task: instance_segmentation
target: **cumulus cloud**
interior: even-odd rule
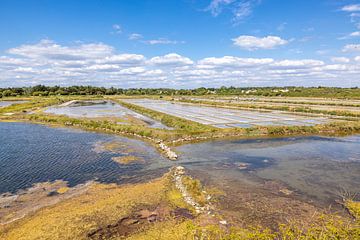
[[[6,55],[0,56],[0,87],[32,85],[36,84],[57,85],[91,85],[125,87],[159,87],[188,88],[204,86],[211,87],[218,87],[224,85],[244,86],[295,85],[333,85],[344,86],[342,79],[348,79],[352,86],[359,86],[360,64],[360,56],[354,58],[353,61],[345,57],[332,57],[330,63],[315,59],[284,59],[280,60],[269,58],[244,58],[235,56],[209,57],[194,61],[188,57],[173,53],[147,58],[141,54],[119,53],[111,46],[100,43],[81,43],[66,45],[62,45],[50,40],[43,40],[38,43],[22,45],[8,50]]]
[[[193,64],[193,61],[191,59],[187,58],[175,53],[169,53],[171,54],[166,54],[168,55],[154,57],[150,59],[149,63],[157,65],[188,65]]]
[[[324,62],[319,60],[308,59],[305,59],[301,60],[286,60],[278,61],[270,65],[274,68],[290,68],[295,69],[304,68],[308,68],[320,66],[324,65]]]
[[[234,45],[250,51],[254,50],[263,49],[272,49],[278,46],[284,45],[288,44],[288,41],[280,38],[281,37],[275,36],[269,36],[261,38],[253,36],[244,35],[236,38],[232,39]]]
[[[345,57],[332,57],[331,60],[332,62],[343,63],[349,63],[350,61],[350,59]]]
[[[128,65],[141,64],[145,61],[145,57],[143,55],[135,54],[117,54],[119,55],[113,54],[115,55],[107,56],[106,57],[96,61],[98,63],[115,64]]]
[[[355,52],[360,51],[360,44],[347,44],[349,45],[345,45],[342,51],[345,52]]]
[[[242,58],[231,56],[223,56],[225,57],[217,58],[213,57],[209,58],[205,58],[201,60],[198,61],[198,67],[203,68],[226,67],[236,68],[239,67],[254,67],[260,65],[268,64],[273,62],[274,60],[270,58]]]
[[[105,57],[111,55],[113,52],[113,48],[109,46],[102,43],[83,44],[71,46],[63,46],[59,45],[52,41],[47,39],[43,40],[36,44],[32,44],[22,45],[18,47],[9,49],[7,52],[11,54],[18,55],[29,58],[63,60],[72,60],[91,59]]]
[[[353,4],[351,5],[347,5],[343,6],[341,10],[344,11],[349,12],[353,12],[360,11],[360,4]]]
[[[360,31],[355,31],[357,32],[353,32],[348,36],[353,37],[360,37]]]

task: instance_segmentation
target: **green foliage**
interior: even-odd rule
[[[11,88],[0,88],[0,97],[17,96],[31,96],[64,95],[117,95],[121,94],[134,96],[135,95],[162,95],[166,96],[183,95],[226,95],[249,96],[275,96],[298,97],[315,97],[338,98],[347,98],[360,99],[360,91],[357,87],[353,88],[320,87],[311,87],[307,88],[303,87],[256,87],[252,88],[248,87],[230,87],[212,88],[182,89],[159,88],[155,89],[149,88],[132,88],[128,89],[96,87],[92,86],[69,86],[71,87],[49,86],[38,85],[33,87]]]

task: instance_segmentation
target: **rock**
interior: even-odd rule
[[[222,220],[218,222],[223,225],[227,225],[227,221],[226,220]]]
[[[238,169],[242,170],[247,169],[250,164],[246,163],[238,163]]]
[[[288,189],[284,188],[282,189],[279,190],[279,191],[284,194],[286,195],[290,195],[294,192]]]

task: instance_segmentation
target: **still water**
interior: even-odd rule
[[[168,170],[170,162],[165,159],[151,146],[141,141],[122,137],[96,133],[86,132],[78,130],[58,128],[52,128],[41,125],[22,123],[10,123],[0,122],[0,193],[9,192],[15,192],[20,189],[27,188],[38,182],[51,181],[61,179],[68,181],[70,186],[96,179],[102,182],[114,182],[119,183],[143,181],[152,178],[158,177]],[[134,156],[142,160],[129,164],[119,164],[111,159],[118,156]],[[117,146],[123,146],[123,148],[113,152],[100,149],[103,143],[117,143]]]
[[[91,180],[97,180],[101,182],[128,183],[144,181],[158,177],[167,172],[170,167],[177,164],[185,166],[192,173],[211,178],[213,182],[222,182],[236,184],[238,180],[257,183],[262,181],[275,180],[285,184],[292,191],[299,195],[323,202],[332,201],[343,193],[360,193],[360,136],[353,136],[340,138],[318,137],[306,137],[215,141],[183,145],[176,149],[180,154],[180,159],[175,162],[170,161],[161,156],[153,147],[141,141],[118,136],[60,128],[51,128],[46,126],[26,123],[8,123],[2,122],[0,126],[0,193],[11,192],[30,187],[33,183],[62,179],[69,182],[70,187]],[[127,164],[123,164],[113,161],[114,157],[133,156],[141,160]],[[118,148],[113,151],[103,148],[104,144],[110,144]]]
[[[56,106],[47,108],[44,112],[59,115],[65,115],[70,117],[81,118],[83,117],[88,118],[101,118],[105,117],[126,118],[128,115],[141,120],[151,127],[153,128],[170,129],[170,128],[160,122],[148,117],[135,112],[120,105],[114,102],[110,101],[83,101],[81,102],[72,104],[65,106]]]
[[[277,139],[257,139],[228,141],[215,141],[181,146],[176,149],[180,152],[180,160],[184,166],[195,171],[202,171],[217,181],[232,181],[242,179],[253,181],[276,180],[286,184],[294,192],[322,202],[330,202],[343,194],[349,194],[354,195],[360,192],[360,135],[341,138],[315,137],[281,138]]]
[[[27,101],[0,101],[0,108],[2,107],[6,107],[14,104],[18,104],[26,102]]]

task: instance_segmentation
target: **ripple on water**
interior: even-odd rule
[[[165,159],[152,147],[144,142],[132,139],[110,135],[58,128],[52,128],[41,125],[22,123],[0,123],[0,193],[9,192],[14,192],[20,189],[27,188],[38,182],[53,181],[59,179],[68,181],[70,186],[96,179],[102,182],[113,182],[118,183],[140,181],[159,176],[167,170],[171,163]],[[94,147],[100,143],[108,143],[110,142],[116,142],[137,150],[135,151],[126,151],[126,147],[112,151],[95,152]],[[112,160],[113,157],[120,157],[123,156],[133,156],[143,159],[143,161],[126,164],[120,164]]]

